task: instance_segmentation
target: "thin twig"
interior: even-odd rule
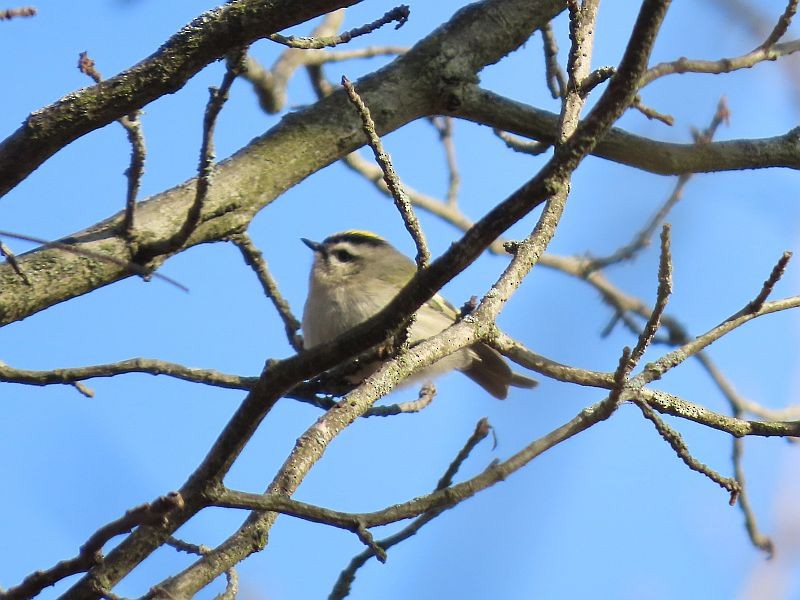
[[[472,451],[488,434],[491,428],[487,419],[483,417],[477,424],[473,433],[438,482],[435,491],[440,491],[452,485],[452,479]],[[329,596],[329,600],[339,600],[346,597],[349,593],[357,571],[375,554],[368,549],[363,551],[352,559],[348,566],[341,572]],[[439,515],[444,509],[430,511],[418,517],[406,527],[394,534],[377,542],[378,546],[384,551],[416,534],[424,525]]]
[[[419,270],[427,265],[430,259],[430,255],[423,231],[417,218],[412,209],[411,204],[395,171],[389,156],[385,151],[376,130],[368,108],[356,91],[354,85],[343,75],[342,84],[346,91],[351,102],[356,108],[362,120],[362,127],[369,145],[372,149],[376,160],[380,166],[383,173],[385,182],[400,213],[406,228],[413,239],[417,249],[416,262]]]
[[[732,453],[732,459],[734,471],[734,476],[740,485],[739,501],[739,505],[745,520],[745,527],[752,544],[766,553],[767,558],[772,558],[774,554],[774,545],[770,537],[766,536],[759,530],[755,514],[751,506],[747,492],[743,463],[744,439],[734,437],[732,441],[733,446]]]
[[[15,273],[22,279],[25,284],[30,286],[31,284],[30,280],[21,268],[12,250],[0,240],[0,256],[4,257],[11,266]]]
[[[455,206],[457,203],[457,197],[460,184],[460,176],[455,155],[455,146],[453,140],[453,122],[451,117],[447,116],[438,117],[435,116],[428,119],[437,131],[444,148],[449,177],[448,188],[446,196],[446,201],[449,206]]]
[[[651,237],[657,228],[683,196],[684,189],[694,174],[688,173],[679,176],[671,194],[645,226],[640,230],[628,244],[619,248],[607,257],[592,259],[589,269],[593,270],[600,269],[627,260],[633,259],[638,252],[649,245]],[[695,144],[701,145],[711,141],[721,124],[728,122],[730,115],[726,99],[724,95],[719,101],[711,121],[706,129],[694,135]]]
[[[318,49],[335,46],[339,44],[346,43],[356,37],[370,33],[388,23],[397,22],[395,29],[402,27],[406,22],[411,12],[407,5],[401,5],[392,9],[379,19],[363,26],[350,30],[339,35],[323,37],[309,37],[283,36],[279,34],[273,34],[267,37],[272,41],[282,44],[294,49]]]
[[[643,103],[641,96],[637,95],[632,103],[631,107],[637,110],[650,120],[657,120],[669,126],[674,126],[675,120],[673,116],[659,112]]]
[[[759,47],[749,53],[736,57],[713,60],[700,60],[683,57],[671,62],[662,62],[649,69],[642,77],[639,87],[643,87],[661,77],[672,74],[695,73],[705,73],[716,74],[727,73],[742,69],[750,68],[761,62],[768,61],[773,61],[781,57],[800,51],[800,40],[794,40],[789,42],[774,44],[767,48]]]
[[[145,373],[155,375],[164,375],[191,382],[231,389],[249,390],[258,378],[232,375],[209,369],[197,369],[166,361],[144,358],[135,358],[112,363],[83,367],[56,369],[43,371],[16,369],[0,362],[0,382],[6,382],[42,386],[57,384],[71,384],[88,379],[112,377],[130,373]]]
[[[201,545],[194,544],[170,535],[165,541],[166,545],[170,546],[179,551],[200,556],[207,554],[212,549],[209,547],[201,544]]]
[[[504,141],[507,147],[517,152],[533,155],[540,155],[550,148],[553,144],[533,140],[529,140],[515,136],[505,131],[495,128],[492,132],[499,138]]]
[[[616,71],[614,67],[608,66],[603,66],[589,73],[579,84],[579,93],[582,97],[586,98],[591,92],[595,88],[612,77]]]
[[[116,121],[125,129],[131,148],[131,155],[130,164],[125,173],[128,181],[123,228],[129,238],[133,236],[135,217],[136,201],[144,170],[146,151],[140,120],[141,111],[137,110]],[[102,76],[96,67],[95,61],[89,57],[87,52],[81,52],[79,56],[78,67],[81,72],[87,75],[96,83],[102,82]]]
[[[646,323],[631,355],[631,359],[634,365],[638,363],[647,348],[653,340],[658,329],[669,298],[672,292],[672,267],[670,245],[670,224],[663,224],[661,239],[661,250],[659,264],[657,298],[652,312]]]
[[[84,572],[102,561],[102,546],[115,536],[128,532],[141,524],[153,524],[163,521],[167,513],[184,505],[180,494],[174,492],[157,499],[151,503],[146,503],[129,510],[121,517],[101,527],[82,545],[77,556],[61,561],[49,569],[35,572],[24,579],[22,583],[5,591],[2,595],[3,600],[24,600],[35,596],[44,589],[73,574]]]
[[[307,65],[320,51],[307,51],[291,48],[287,48],[277,59],[269,69],[265,69],[259,62],[249,55],[245,59],[242,76],[251,83],[259,101],[261,108],[269,114],[274,114],[280,111],[286,103],[288,83],[294,73],[299,67]],[[326,14],[321,21],[311,32],[312,37],[323,37],[337,34],[344,17],[344,9],[339,9]]]
[[[137,263],[129,261],[125,261],[108,255],[57,241],[52,241],[34,236],[10,232],[4,230],[0,230],[0,236],[4,237],[8,237],[42,245],[42,249],[47,248],[53,248],[81,256],[97,260],[108,262],[127,269],[132,273],[141,277],[142,279],[147,280],[154,277],[170,284],[188,293],[189,289],[184,285],[177,281],[167,276],[151,270]]]
[[[298,352],[303,349],[302,337],[298,333],[301,327],[300,321],[294,316],[288,303],[281,293],[276,282],[269,271],[267,264],[262,253],[254,244],[248,233],[242,233],[230,238],[241,252],[246,264],[250,266],[256,274],[265,294],[273,304],[284,325],[287,338],[293,349]]]
[[[437,389],[433,383],[427,383],[421,388],[417,399],[392,405],[380,406],[372,406],[363,416],[391,416],[403,413],[413,413],[418,412],[429,406],[435,397]]]
[[[566,76],[558,61],[558,47],[552,27],[551,23],[547,23],[541,30],[543,41],[543,47],[545,63],[546,81],[552,97],[555,99],[563,98],[566,94],[567,82]]]
[[[652,422],[663,439],[667,442],[686,465],[691,469],[704,475],[725,489],[729,491],[730,495],[729,504],[734,505],[741,491],[741,485],[736,479],[724,477],[692,456],[688,448],[679,433],[668,426],[643,398],[633,400],[640,409],[645,417]]]
[[[212,548],[201,544],[199,545],[190,543],[170,535],[164,543],[182,552],[203,556],[211,552]],[[236,569],[232,567],[225,571],[226,579],[226,589],[215,597],[215,600],[234,600],[238,591],[238,575]]]
[[[704,351],[696,355],[701,364],[728,401],[734,414],[743,414],[747,413],[755,415],[761,418],[773,421],[800,421],[800,404],[791,405],[781,409],[774,409],[765,407],[744,397],[736,391],[734,387],[717,366]]]
[[[131,146],[131,158],[129,167],[125,172],[128,182],[125,213],[123,227],[130,239],[134,234],[136,202],[144,169],[146,152],[140,119],[141,111],[135,111],[129,115],[119,120],[125,129]]]
[[[779,300],[765,303],[758,312],[742,314],[735,318],[729,318],[707,332],[691,340],[657,360],[646,365],[643,372],[637,376],[643,385],[661,378],[665,373],[699,352],[734,329],[757,317],[779,311],[800,307],[800,295]]]
[[[227,100],[229,92],[234,80],[242,70],[245,53],[242,49],[229,58],[225,74],[219,88],[209,87],[210,97],[205,110],[203,124],[203,132],[197,178],[195,199],[189,211],[181,229],[172,241],[172,247],[178,247],[186,241],[199,222],[203,206],[211,184],[215,156],[213,136],[218,116]]]
[[[74,387],[79,393],[88,398],[94,398],[95,394],[93,390],[81,382],[77,381],[69,384]]]
[[[785,9],[778,21],[764,42],[758,47],[761,49],[768,49],[774,45],[787,31],[796,12],[798,7],[798,0],[789,0]]]
[[[763,307],[764,303],[772,292],[775,286],[782,277],[790,260],[793,255],[791,251],[785,251],[774,266],[769,276],[765,281],[757,297],[753,300],[745,307],[745,311],[754,313],[759,311]]]

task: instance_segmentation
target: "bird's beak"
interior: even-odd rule
[[[307,246],[315,253],[321,252],[322,248],[322,244],[305,238],[301,238],[301,241]]]

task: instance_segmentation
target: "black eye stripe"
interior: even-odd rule
[[[347,250],[343,249],[337,249],[332,252],[332,254],[338,261],[343,262],[348,262],[352,261],[355,257],[352,253]]]

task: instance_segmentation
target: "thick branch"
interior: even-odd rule
[[[677,175],[687,173],[712,172],[758,168],[779,167],[800,168],[800,129],[793,129],[785,134],[771,138],[735,140],[709,143],[702,146],[657,141],[628,133],[618,128],[611,128],[592,152],[599,157],[661,175]],[[461,97],[463,103],[447,114],[551,144],[555,141],[558,118],[555,114],[506,98],[475,86],[468,89]]]

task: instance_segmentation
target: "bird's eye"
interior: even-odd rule
[[[350,262],[355,258],[353,254],[346,250],[342,249],[338,249],[332,253],[335,258],[340,262]]]

